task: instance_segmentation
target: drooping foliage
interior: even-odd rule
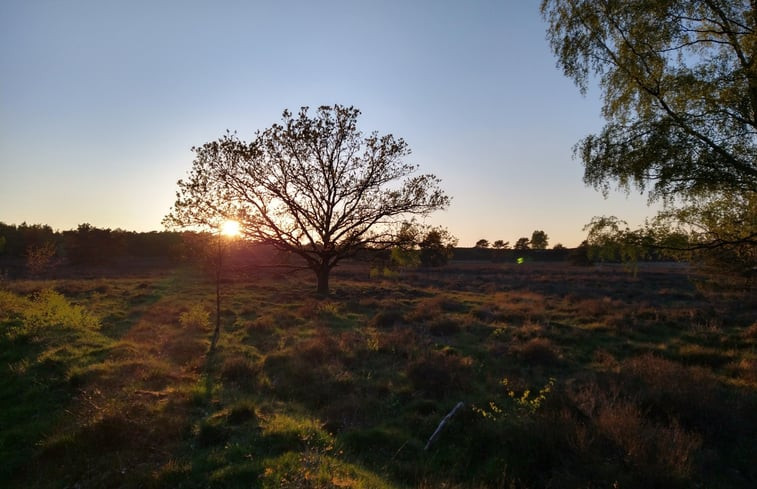
[[[587,136],[576,145],[576,152],[585,165],[585,182],[606,192],[613,181],[626,190],[631,186],[652,190],[655,197],[728,190],[742,193],[757,191],[757,32],[757,12],[753,3],[745,0],[544,0],[540,8],[549,25],[547,37],[560,67],[584,93],[597,76],[604,100],[603,113],[607,123],[600,133]]]
[[[542,0],[541,11],[549,26],[547,37],[559,65],[584,93],[596,79],[602,91],[605,125],[599,134],[587,135],[574,148],[584,165],[584,182],[607,193],[613,184],[627,191],[635,187],[664,202],[664,211],[642,228],[633,231],[610,219],[596,218],[589,225],[589,242],[603,236],[639,254],[638,245],[671,251],[703,263],[717,261],[722,269],[730,269],[735,262],[741,273],[754,267],[757,214],[753,203],[757,198],[757,7],[752,0]]]

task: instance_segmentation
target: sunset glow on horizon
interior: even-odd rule
[[[453,199],[449,209],[429,215],[424,224],[446,227],[466,247],[480,239],[514,241],[540,228],[549,235],[549,245],[577,246],[587,235],[581,228],[596,215],[615,215],[635,226],[654,213],[640,193],[610,192],[609,198],[583,184],[583,166],[572,157],[572,147],[583,137],[602,128],[600,92],[590,88],[586,97],[558,70],[545,38],[546,27],[536,2],[407,2],[293,1],[284,6],[277,2],[101,2],[85,0],[78,2],[0,2],[0,64],[3,68],[3,88],[0,92],[0,221],[9,224],[46,224],[61,232],[87,222],[96,227],[137,231],[158,231],[173,202],[177,179],[183,178],[193,162],[192,148],[220,138],[228,128],[247,141],[279,121],[283,110],[337,104],[360,108],[359,130],[404,138],[412,151],[406,162],[440,178],[442,190]],[[336,28],[312,32],[325,19]]]
[[[234,220],[225,220],[221,226],[221,234],[228,237],[234,237],[240,235],[240,223]]]

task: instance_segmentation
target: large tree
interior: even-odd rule
[[[652,197],[689,196],[722,191],[757,192],[757,44],[757,5],[751,0],[542,0],[541,11],[549,25],[547,37],[562,69],[584,92],[596,75],[603,93],[603,115],[607,122],[601,133],[587,136],[575,147],[585,166],[584,181],[606,192],[613,181],[627,189],[632,185],[652,192]]]
[[[615,218],[596,218],[588,226],[596,234],[613,233],[613,242],[623,241],[623,247],[652,247],[659,251],[686,252],[699,263],[717,261],[723,265],[739,256],[741,274],[753,273],[757,228],[757,125],[757,4],[754,0],[542,0],[541,11],[549,26],[547,37],[563,71],[583,92],[597,79],[603,94],[603,114],[606,124],[599,134],[586,135],[575,147],[575,153],[583,160],[585,182],[606,193],[614,183],[627,191],[635,187],[664,203],[664,211],[642,228],[634,231],[614,226]]]
[[[397,225],[410,215],[424,215],[447,206],[450,200],[439,187],[439,179],[430,174],[416,174],[418,166],[405,162],[411,151],[405,141],[392,135],[364,134],[357,129],[358,108],[336,105],[319,107],[311,117],[306,106],[296,116],[285,110],[281,122],[257,134],[249,144],[229,133],[215,141],[193,148],[196,156],[189,177],[178,182],[177,200],[164,222],[170,226],[202,226],[215,229],[223,219],[237,219],[245,237],[300,256],[317,277],[317,291],[322,294],[328,293],[330,271],[341,261],[367,246],[388,246],[393,240]]]

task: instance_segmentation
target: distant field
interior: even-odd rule
[[[679,264],[643,264],[635,277],[618,265],[580,267],[559,263],[494,264],[483,262],[454,262],[445,268],[391,272],[353,263],[335,270],[330,298],[318,301],[311,276],[251,272],[223,281],[222,329],[216,350],[209,355],[215,308],[214,282],[200,272],[184,268],[108,278],[4,281],[0,285],[0,478],[3,488],[129,488],[542,488],[757,487],[757,318],[754,293],[713,284]],[[426,450],[430,435],[459,401],[464,404]]]

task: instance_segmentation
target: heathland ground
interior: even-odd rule
[[[618,265],[583,267],[559,263],[452,262],[447,268],[397,271],[371,270],[369,264],[349,264],[334,270],[332,294],[326,299],[315,297],[309,275],[279,275],[271,272],[227,273],[222,285],[221,333],[215,350],[209,349],[214,325],[214,280],[199,270],[180,266],[147,272],[79,274],[77,278],[5,280],[0,287],[0,479],[10,488],[180,487],[443,488],[523,487],[534,488],[753,487],[757,480],[757,323],[754,293],[717,283],[682,264],[642,264],[634,276]],[[439,423],[460,401],[464,404],[427,446]]]

